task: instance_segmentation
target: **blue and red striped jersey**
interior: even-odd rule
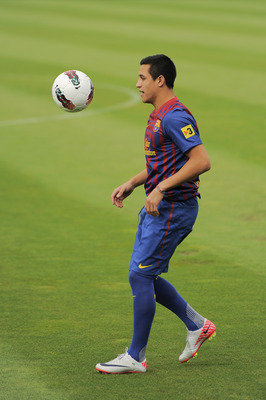
[[[188,159],[186,153],[192,148],[202,143],[196,121],[189,110],[175,97],[163,105],[160,109],[153,111],[150,115],[145,134],[145,150],[146,164],[148,175],[145,185],[145,189],[147,196],[161,182],[174,174],[181,169]],[[198,177],[177,187],[172,189],[165,193],[165,199],[172,201],[183,201],[196,196],[200,196],[198,189],[199,187],[199,177]]]

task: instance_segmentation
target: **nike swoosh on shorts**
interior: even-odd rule
[[[142,267],[141,262],[138,267],[141,269],[147,268],[152,266],[152,263],[151,265],[143,266]]]

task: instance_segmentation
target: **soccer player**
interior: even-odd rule
[[[215,325],[192,308],[170,283],[159,275],[168,271],[169,261],[176,248],[192,230],[198,212],[199,184],[199,175],[210,169],[210,160],[200,138],[196,121],[188,109],[176,97],[173,89],[176,76],[176,68],[171,59],[164,55],[160,54],[147,57],[141,60],[138,80],[136,86],[139,90],[143,103],[151,103],[155,107],[150,115],[145,134],[144,148],[146,159],[145,169],[114,190],[111,196],[112,204],[120,208],[123,207],[123,201],[139,186],[144,185],[146,193],[146,202],[140,214],[140,219],[129,269],[129,281],[132,289],[134,321],[132,342],[125,353],[108,362],[97,364],[95,369],[103,373],[122,373],[147,372],[146,349],[156,307],[156,302],[167,308],[183,321],[187,329],[186,347],[179,357],[181,363],[186,362],[195,356],[204,341],[215,336]]]

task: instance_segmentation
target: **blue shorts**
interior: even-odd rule
[[[176,248],[192,230],[195,221],[198,213],[198,202],[197,198],[193,198],[183,202],[169,202],[163,199],[158,206],[159,216],[155,217],[149,215],[143,207],[140,213],[140,220],[137,232],[129,269],[141,274],[151,276],[157,276],[162,273],[168,271],[169,262]]]

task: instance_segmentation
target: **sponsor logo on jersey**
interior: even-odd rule
[[[145,141],[145,155],[150,156],[155,156],[156,154],[156,152],[151,150],[150,149],[150,142],[146,140]]]
[[[187,139],[195,135],[195,132],[191,124],[186,126],[182,128],[181,129],[181,130],[185,137]]]

